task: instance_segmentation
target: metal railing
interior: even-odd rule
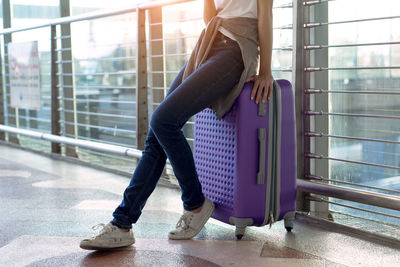
[[[48,75],[50,85],[44,85],[50,89],[49,94],[41,97],[52,104],[46,110],[47,118],[40,118],[11,109],[7,101],[7,125],[0,125],[0,133],[9,132],[9,142],[16,142],[18,134],[52,142],[52,153],[62,153],[61,144],[65,145],[65,155],[76,156],[76,147],[136,158],[140,158],[148,128],[148,120],[152,112],[165,96],[168,86],[190,53],[201,27],[193,27],[191,33],[180,32],[169,35],[165,34],[168,24],[181,23],[201,23],[201,17],[188,17],[179,12],[173,21],[167,21],[163,14],[174,11],[176,4],[183,5],[194,4],[200,1],[184,0],[143,3],[127,8],[108,11],[98,11],[80,15],[55,19],[43,24],[17,28],[3,29],[0,33],[4,37],[39,29],[49,29],[50,55],[51,71]],[[399,66],[371,66],[353,67],[329,66],[324,50],[342,48],[365,46],[399,45],[400,41],[330,44],[325,34],[319,41],[323,44],[314,43],[321,28],[348,23],[361,23],[372,20],[391,20],[400,18],[396,16],[332,22],[321,22],[319,17],[326,13],[326,7],[318,9],[320,5],[326,5],[333,1],[295,1],[288,3],[278,3],[275,7],[275,12],[293,10],[293,20],[274,28],[274,32],[291,32],[293,39],[291,43],[284,39],[278,42],[280,47],[273,47],[273,65],[273,74],[275,78],[285,78],[291,81],[295,89],[298,149],[298,184],[300,199],[297,206],[301,210],[310,210],[310,202],[322,203],[314,209],[327,211],[332,203],[325,198],[321,201],[310,193],[377,206],[399,211],[400,196],[398,190],[393,190],[349,182],[339,178],[330,176],[330,163],[335,161],[394,170],[400,170],[398,166],[330,156],[328,139],[333,139],[399,145],[400,141],[380,137],[356,136],[331,133],[329,126],[329,117],[374,118],[396,120],[400,119],[399,115],[371,114],[366,110],[361,113],[349,112],[336,112],[329,110],[329,96],[358,94],[363,95],[379,95],[398,96],[400,90],[372,90],[351,88],[331,89],[326,72],[357,70],[399,69]],[[79,48],[74,46],[73,26],[82,22],[122,16],[134,16],[128,18],[136,21],[137,35],[136,39],[121,43],[129,54],[99,57],[73,58],[71,52]],[[73,68],[80,62],[93,62],[105,64],[111,62],[132,64],[131,68],[126,67],[121,70],[97,70],[89,74],[93,77],[128,77],[135,80],[118,84],[76,84],[76,78],[89,76]],[[47,124],[38,131],[37,127],[22,129],[18,123],[21,119],[26,121]],[[183,129],[191,145],[193,141],[193,121],[189,120]],[[119,120],[126,120],[132,124],[128,127],[118,125]],[[177,43],[176,48],[170,51],[168,45],[169,41]],[[8,77],[8,64],[6,59],[4,63],[6,72],[4,78]],[[117,42],[98,46],[122,45]],[[384,194],[366,190],[384,190]],[[315,150],[322,147],[322,154]],[[325,137],[325,143],[317,141]],[[349,188],[358,185],[361,189]],[[290,63],[282,65],[288,58]],[[5,48],[4,59],[8,56]],[[131,139],[136,139],[136,143],[132,144]],[[4,86],[9,87],[7,79]],[[5,96],[9,98],[8,88]],[[99,135],[106,137],[102,141]]]
[[[356,61],[350,66],[342,66],[342,61],[332,60],[329,55],[335,48],[339,53],[344,49],[352,49],[387,46],[394,47],[400,44],[399,40],[389,40],[385,42],[368,41],[358,42],[342,40],[333,43],[336,38],[334,27],[358,24],[360,29],[364,23],[382,21],[399,21],[400,17],[391,15],[379,17],[352,19],[340,19],[334,22],[330,10],[341,1],[295,1],[295,9],[295,40],[296,46],[294,60],[297,64],[296,76],[294,79],[299,101],[297,109],[298,118],[303,120],[303,128],[297,135],[305,140],[301,145],[303,161],[300,162],[298,189],[304,192],[302,196],[304,200],[302,208],[329,218],[329,212],[337,208],[344,209],[350,214],[355,210],[364,214],[386,215],[389,219],[400,219],[399,212],[400,181],[395,188],[378,184],[381,178],[392,176],[391,181],[400,173],[400,164],[394,160],[400,156],[393,147],[388,151],[381,149],[370,153],[367,148],[386,145],[399,146],[400,129],[393,127],[389,129],[386,125],[395,125],[400,118],[394,103],[400,94],[400,88],[394,85],[399,78],[393,77],[392,86],[386,81],[385,86],[377,81],[363,82],[364,76],[358,74],[363,71],[387,71],[398,70],[400,66],[394,65],[361,65]],[[344,148],[342,153],[332,152],[340,141],[345,145],[357,144],[362,157],[356,159],[353,154],[346,155]],[[356,123],[369,120],[368,131],[356,130]],[[361,203],[387,209],[382,211],[360,208],[356,203]],[[354,77],[351,84],[334,80],[334,77]],[[374,126],[385,128],[384,124],[388,130],[381,134],[371,131]],[[365,170],[373,170],[379,173],[376,178]],[[386,102],[379,100],[384,96],[393,97]],[[353,131],[341,126],[351,123]],[[372,185],[368,180],[377,181],[376,185]],[[338,199],[352,202],[335,201],[329,199]],[[386,155],[384,161],[380,159],[382,155]],[[361,176],[357,179],[357,169]],[[348,4],[352,1],[342,1]],[[371,108],[371,103],[377,103]],[[365,97],[369,97],[367,103]],[[381,124],[377,124],[378,119]]]

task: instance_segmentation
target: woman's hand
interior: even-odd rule
[[[256,95],[256,100],[254,101],[258,104],[263,93],[262,102],[266,103],[267,97],[269,101],[272,95],[273,85],[274,80],[272,76],[271,65],[272,50],[273,40],[273,15],[272,11],[273,7],[273,0],[257,0],[258,8],[257,6],[258,16],[258,32],[260,51],[260,62],[259,75],[254,76],[248,79],[248,81],[253,81],[254,83],[253,89],[251,95],[252,101]]]
[[[253,88],[251,94],[251,99],[252,101],[256,95],[255,103],[258,104],[260,100],[260,99],[262,95],[262,102],[265,104],[267,97],[269,101],[272,95],[274,78],[273,79],[272,74],[268,74],[266,75],[257,75],[253,76],[246,80],[246,83],[250,81],[254,82]]]

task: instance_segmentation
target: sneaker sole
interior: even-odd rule
[[[216,204],[212,203],[211,208],[206,212],[207,216],[202,222],[202,226],[194,235],[186,237],[182,237],[172,236],[168,235],[169,239],[177,240],[181,240],[190,239],[197,235],[202,229],[208,220],[211,216],[215,209],[215,205]]]
[[[89,245],[80,244],[80,248],[87,250],[108,250],[121,248],[130,246],[134,244],[136,242],[134,241],[132,242],[131,242],[123,244],[119,244],[118,246],[108,247],[103,246]]]

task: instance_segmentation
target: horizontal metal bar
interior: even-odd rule
[[[307,192],[346,200],[380,207],[390,209],[396,210],[400,211],[400,197],[363,190],[331,185],[307,181],[302,179],[297,179],[297,189],[303,191]]]
[[[279,47],[274,48],[271,50],[286,51],[293,51],[293,48],[290,44],[289,46]]]
[[[24,128],[17,128],[20,129],[30,131],[40,131],[42,133],[47,134],[51,134],[51,130],[41,129]]]
[[[147,57],[151,58],[166,57],[186,56],[188,56],[192,54],[190,53],[178,53],[174,54],[166,54],[150,55]]]
[[[78,139],[92,141],[96,142],[100,142],[101,140],[101,143],[107,144],[120,146],[122,144],[120,143],[108,141],[97,139],[87,137],[78,135]],[[132,138],[131,136],[121,135],[122,134],[118,134],[115,136],[121,137]],[[64,136],[68,137],[75,138],[75,135],[71,134],[67,134]],[[126,148],[130,148],[132,147],[128,147]]]
[[[151,28],[151,26],[156,26],[163,25],[163,22],[159,22],[155,23],[150,23],[148,24]]]
[[[154,90],[167,90],[167,88],[165,87],[150,87],[150,86],[147,88]]]
[[[82,103],[104,103],[127,104],[136,104],[136,101],[127,101],[109,100],[101,100],[89,99],[85,99],[75,98],[77,99],[71,98],[64,98],[64,100],[70,101],[74,101]]]
[[[375,167],[391,169],[400,170],[400,167],[396,166],[392,166],[379,164],[369,163],[357,161],[348,160],[330,157],[323,156],[318,154],[310,153],[305,153],[305,157],[312,159],[321,159],[337,161],[348,163],[363,165]]]
[[[317,115],[326,116],[339,116],[356,117],[371,118],[390,119],[400,119],[400,116],[392,116],[382,115],[364,114],[360,114],[342,113],[325,112],[321,111],[320,112],[316,111],[313,111],[309,110],[311,111],[305,111],[304,114],[307,115],[313,116]]]
[[[309,72],[321,71],[330,70],[369,70],[388,69],[400,69],[400,66],[388,66],[380,67],[376,66],[378,67],[306,67],[305,66],[304,71]]]
[[[396,141],[377,139],[364,138],[356,137],[343,136],[327,134],[312,132],[307,132],[306,131],[305,136],[312,137],[324,137],[333,138],[344,139],[360,141],[365,141],[378,142],[394,144],[400,144],[400,141]]]
[[[118,48],[130,47],[135,48],[137,44],[137,41],[130,42],[126,41],[128,42],[109,43],[98,44],[92,45],[75,45],[72,47],[73,49],[98,48],[103,47],[118,46]],[[123,38],[128,38],[131,36],[127,35],[124,35],[120,37]]]
[[[306,174],[305,177],[306,178],[310,180],[315,180],[322,181],[331,182],[348,185],[364,188],[372,189],[374,190],[385,191],[391,193],[399,194],[400,196],[400,191],[398,190],[393,190],[385,188],[381,188],[370,186],[365,185],[361,184],[358,184],[347,182],[331,179],[326,178],[319,176],[308,174]]]
[[[66,88],[84,89],[136,89],[136,86],[120,86],[112,85],[108,86],[96,85],[76,86],[70,85],[64,85],[58,84],[57,87]]]
[[[169,71],[166,70],[162,71],[148,71],[148,73],[157,74],[165,74],[163,73],[170,74],[174,74],[179,73],[180,70],[178,70],[174,71],[176,70]]]
[[[8,132],[18,134],[49,141],[58,143],[67,144],[93,150],[122,155],[135,158],[140,159],[142,155],[142,151],[140,150],[114,145],[110,145],[98,142],[94,142],[72,138],[60,136],[39,132],[28,130],[21,129],[0,124],[0,131]],[[168,158],[166,164],[170,164]]]
[[[49,118],[48,120],[36,117],[32,117],[26,116],[18,115],[18,119],[23,119],[27,121],[36,121],[46,123],[51,123],[51,121]],[[17,118],[17,115],[13,114],[8,114],[8,117],[12,117]]]
[[[47,99],[51,99],[51,96],[43,96],[42,94],[41,99],[46,100]],[[4,95],[8,97],[12,95],[8,93],[6,93],[6,94]],[[45,87],[42,85],[43,88],[51,88],[46,86],[47,87]]]
[[[0,131],[8,132],[10,133],[19,134],[53,142],[71,145],[99,151],[123,155],[136,158],[140,158],[142,154],[142,151],[135,149],[112,145],[104,144],[98,142],[94,142],[65,137],[49,134],[28,130],[21,129],[7,126],[3,125],[0,125]]]
[[[66,39],[70,39],[71,37],[71,35],[65,35],[61,36],[57,36],[53,38],[56,40],[61,39],[59,40]]]
[[[293,8],[293,2],[288,2],[290,3],[283,4],[276,6],[273,7],[273,9],[277,9],[288,8]]]
[[[57,52],[73,51],[72,50],[72,48],[70,47],[68,48],[60,48],[54,50]]]
[[[394,41],[396,42],[382,42],[368,43],[350,44],[339,44],[321,45],[311,45],[313,44],[305,45],[304,48],[306,50],[310,50],[326,48],[336,48],[351,47],[368,46],[387,45],[393,45],[400,44],[400,42]]]
[[[305,94],[310,94],[329,93],[349,94],[369,94],[388,95],[400,95],[400,91],[368,91],[362,90],[358,91],[353,89],[351,90],[331,90],[315,89],[311,89],[311,88],[305,90]]]
[[[309,1],[304,1],[303,4],[305,6],[309,6],[325,2],[331,1],[333,0],[313,0]]]
[[[0,35],[3,35],[18,32],[30,30],[57,25],[67,24],[81,21],[90,20],[108,17],[112,16],[123,15],[129,13],[135,12],[139,9],[148,9],[157,7],[170,5],[194,1],[192,0],[163,0],[161,1],[156,1],[140,3],[127,7],[120,9],[116,9],[109,11],[105,11],[103,10],[90,12],[83,14],[53,19],[45,23],[34,25],[27,27],[21,27],[9,28],[0,30]]]
[[[115,159],[119,161],[124,161],[124,163],[120,162],[119,163],[119,164],[123,164],[127,162],[131,163],[130,162],[134,159],[126,157],[125,157],[121,155],[108,154],[107,157],[107,158],[111,159]],[[80,148],[86,150],[86,153],[92,155],[104,157],[104,153],[97,151],[90,149],[92,150],[87,150],[84,148]],[[101,141],[102,144],[110,144],[101,140],[96,142],[100,142]],[[85,139],[80,136],[78,136],[78,138],[84,140],[88,140],[86,139]],[[122,144],[114,144],[118,146]],[[82,152],[81,150],[78,152]],[[113,145],[112,143],[111,145]]]
[[[89,115],[95,116],[108,117],[118,118],[131,119],[136,119],[136,116],[121,115],[113,114],[99,113],[93,112],[77,111],[65,109],[63,109],[64,112],[69,113],[73,113]]]
[[[347,208],[349,208],[361,211],[378,215],[390,217],[398,219],[400,219],[400,216],[398,216],[390,214],[374,211],[352,206],[339,203],[333,201],[329,201],[322,198],[318,198],[313,196],[306,196],[306,200],[307,199],[311,201],[322,202],[331,204]]]
[[[125,61],[132,60],[136,60],[137,57],[135,56],[128,56],[124,57],[111,57],[103,58],[105,57],[99,58],[92,58],[78,59],[76,58],[73,60],[81,62],[82,61],[109,61],[114,60],[112,61],[125,60]]]
[[[185,39],[194,38],[198,38],[198,35],[185,35],[183,36],[171,37],[157,38],[149,39],[148,42],[158,42],[163,41],[176,40]]]
[[[120,112],[121,112],[121,108],[119,107],[109,107],[105,109],[103,113],[112,114],[116,114]],[[114,120],[109,121],[114,125],[117,122]],[[130,108],[130,109],[126,110],[129,112],[134,112],[134,110]],[[108,121],[107,119],[103,119],[102,122],[104,121]]]
[[[341,24],[352,23],[362,22],[373,21],[383,20],[392,19],[399,19],[400,17],[400,16],[389,16],[385,17],[369,18],[365,19],[349,20],[345,21],[327,22],[314,22],[306,23],[304,24],[304,28],[310,28],[322,26],[331,25]]]
[[[40,73],[41,78],[43,76],[51,76],[51,74],[49,73]],[[4,77],[9,77],[10,75],[11,74],[7,73],[2,75],[6,76]],[[8,84],[7,82],[6,86],[10,86],[9,82]]]
[[[273,27],[273,30],[280,30],[293,29],[293,24],[287,24],[289,25],[284,25],[276,27]]]
[[[122,71],[118,72],[113,72],[95,73],[86,73],[88,74],[82,73],[57,73],[57,76],[86,76],[95,75],[93,76],[100,75],[117,75],[132,74],[136,74],[136,71]]]
[[[78,123],[68,122],[64,120],[61,120],[62,123],[69,125],[76,125],[81,127],[85,127],[99,129],[112,132],[121,132],[130,133],[135,135],[136,133],[136,131],[127,130],[123,129],[114,128],[102,126],[99,126],[87,124]]]
[[[74,62],[71,60],[58,60],[54,63],[59,64],[70,64]]]

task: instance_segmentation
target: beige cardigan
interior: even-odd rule
[[[233,36],[238,43],[240,47],[244,64],[244,71],[243,71],[239,81],[229,92],[210,105],[210,107],[215,113],[217,118],[220,119],[230,110],[234,102],[240,93],[246,80],[257,73],[257,69],[259,56],[258,43],[258,19],[241,17],[225,19],[215,16],[210,21],[202,32],[190,57],[184,72],[182,81],[184,80],[202,64],[206,60],[212,44],[220,26],[232,33]]]

